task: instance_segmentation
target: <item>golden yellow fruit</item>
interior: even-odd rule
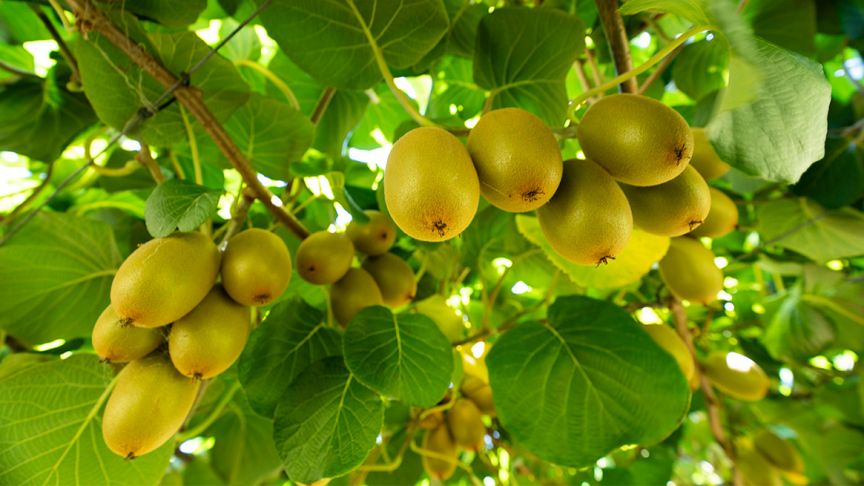
[[[453,459],[449,461],[424,455],[422,457],[422,462],[424,469],[429,476],[440,481],[444,481],[450,478],[456,470],[458,462],[458,451],[445,423],[435,428],[426,432],[423,439],[422,448]]]
[[[419,302],[415,306],[415,310],[419,313],[431,318],[437,325],[442,332],[452,343],[460,340],[464,337],[465,325],[461,316],[456,313],[456,310],[449,306],[445,298],[439,294],[435,294]]]
[[[769,386],[769,379],[759,365],[747,357],[737,353],[713,352],[702,363],[701,367],[704,374],[719,391],[733,398],[744,401],[758,401],[766,396]]]
[[[694,142],[694,149],[692,158],[690,164],[707,180],[711,180],[722,176],[730,170],[731,166],[721,160],[719,156],[714,149],[709,140],[707,134],[703,128],[693,128],[692,131]]]
[[[391,253],[386,253],[381,255],[367,257],[361,267],[368,272],[375,280],[381,293],[384,304],[395,308],[410,303],[416,294],[417,286],[414,273],[410,266],[402,259]]]
[[[580,264],[595,265],[615,258],[628,242],[632,233],[633,223],[630,206],[622,190],[603,168],[589,160],[568,160],[564,165],[564,174],[555,196],[545,205],[537,210],[538,221],[545,237],[556,252],[569,261]]]
[[[711,197],[710,209],[707,216],[702,224],[695,228],[690,234],[697,237],[707,237],[716,238],[721,237],[731,232],[737,226],[739,215],[737,207],[732,199],[722,192],[712,187],[709,188]]]
[[[679,175],[666,183],[650,187],[639,187],[622,184],[621,186],[629,202],[632,212],[634,224],[647,232],[663,236],[681,236],[693,230],[705,220],[711,207],[711,195],[708,185],[695,169],[688,167]]]
[[[695,391],[701,387],[701,372],[696,367],[692,376],[688,380],[688,384],[691,390],[691,391]]]
[[[194,310],[174,323],[168,338],[170,356],[175,368],[184,375],[198,379],[210,379],[228,369],[240,355],[246,343],[250,330],[249,324],[250,318],[249,308],[237,303],[217,285]]]
[[[383,298],[375,280],[366,270],[351,267],[341,280],[332,285],[330,289],[330,300],[333,314],[337,322],[346,327],[357,313],[364,308],[375,305],[383,305]]]
[[[292,274],[291,259],[289,251],[283,240],[271,232],[256,228],[252,228],[244,231],[231,238],[223,256],[221,272],[223,289],[238,303],[248,306],[260,306],[268,304],[280,296],[287,288]]]
[[[418,424],[419,427],[424,429],[431,430],[436,428],[440,426],[444,423],[444,415],[440,412],[435,412],[431,414],[426,416],[419,421]]]
[[[774,467],[784,472],[799,474],[804,474],[804,464],[800,454],[796,448],[788,441],[781,438],[769,430],[763,428],[753,437],[753,443],[756,450]]]
[[[479,378],[470,374],[466,374],[463,379],[460,389],[463,396],[471,400],[483,414],[494,416],[496,414],[491,387],[490,385]]]
[[[385,214],[375,210],[365,210],[364,212],[370,221],[363,223],[359,223],[353,220],[346,229],[346,234],[352,241],[357,250],[367,255],[372,256],[384,254],[393,246],[396,238],[396,229],[391,219]]]
[[[660,275],[672,294],[680,299],[705,304],[715,301],[718,293],[723,289],[723,273],[714,262],[715,255],[698,240],[688,237],[680,237],[671,239],[669,250],[659,263]]]
[[[760,455],[751,445],[739,441],[736,448],[738,454],[735,463],[743,479],[745,486],[782,486],[782,482],[778,473],[765,458]]]
[[[654,186],[668,181],[679,175],[687,166],[693,154],[693,135],[685,119],[673,109],[654,99],[631,94],[615,94],[603,98],[590,107],[578,126],[578,138],[583,151],[588,159],[592,160],[607,170],[615,178],[632,186]]]
[[[693,357],[684,341],[681,338],[673,329],[665,325],[644,325],[643,328],[658,345],[674,357],[680,368],[683,374],[687,378],[688,383],[692,381],[695,374],[695,365]]]
[[[477,450],[481,448],[485,437],[486,429],[482,419],[482,414],[473,401],[465,398],[459,398],[447,412],[446,417],[451,436],[457,445],[469,450]]]
[[[131,459],[141,456],[156,449],[166,442],[180,429],[191,409],[199,389],[200,382],[184,376],[177,372],[168,358],[159,354],[129,363],[117,376],[115,386],[105,408],[102,423],[102,432],[106,445],[114,452],[124,458]]]
[[[493,205],[505,211],[522,212],[533,210],[545,204],[555,193],[562,176],[562,159],[558,144],[552,131],[538,118],[529,112],[518,108],[506,108],[491,111],[482,116],[471,131],[467,141],[467,147],[479,177],[481,194]]]
[[[159,347],[163,340],[162,332],[158,329],[136,327],[129,324],[123,324],[120,319],[109,305],[98,318],[92,333],[92,345],[97,354],[105,361],[115,363],[127,362],[142,358]]]
[[[407,234],[413,238],[424,241],[445,241],[461,234],[472,221],[478,208],[480,189],[476,170],[466,149],[455,136],[440,128],[422,127],[409,131],[394,144],[388,158],[384,178],[384,190],[387,207],[395,223]]]
[[[305,280],[311,283],[321,285],[334,283],[343,277],[351,266],[354,256],[354,246],[350,239],[344,234],[336,234],[325,231],[319,231],[312,234],[302,241],[296,252],[296,266],[298,274]]]
[[[489,383],[488,368],[485,362],[485,358],[489,351],[490,347],[488,343],[486,343],[483,353],[480,357],[475,357],[470,346],[461,346],[457,348],[462,356],[462,361],[463,371],[466,376],[471,375],[481,379],[485,383]]]
[[[140,246],[122,263],[114,278],[111,289],[111,305],[118,316],[126,323],[141,327],[156,327],[169,324],[191,311],[206,295],[215,282],[219,270],[221,255],[215,244],[206,236],[200,233],[176,233],[167,237],[154,239]]]

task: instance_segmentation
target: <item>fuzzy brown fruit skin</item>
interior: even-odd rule
[[[591,161],[575,159],[564,162],[564,175],[556,193],[548,203],[537,210],[538,221],[544,235],[554,250],[564,258],[577,264],[594,265],[614,259],[626,245],[632,233],[633,223],[630,206],[622,190],[603,168]]]
[[[364,212],[369,219],[367,223],[359,223],[353,220],[346,229],[346,234],[352,241],[357,250],[369,256],[374,256],[386,253],[394,244],[396,237],[396,229],[391,219],[385,214],[375,210],[365,210]]]
[[[605,169],[616,179],[633,186],[654,186],[668,181],[679,175],[688,165],[694,150],[693,134],[685,119],[673,109],[660,102],[647,97],[630,94],[615,94],[603,98],[589,108],[578,127],[578,139],[585,155]]]
[[[330,298],[333,314],[338,323],[346,327],[357,313],[364,308],[375,305],[383,305],[383,298],[376,282],[372,276],[365,270],[351,267],[342,279],[332,285],[330,289]]]
[[[718,351],[710,354],[702,363],[701,369],[712,385],[726,395],[741,401],[759,401],[766,396],[770,383],[766,374],[756,363],[739,356],[737,361],[733,358],[729,358],[727,353]],[[738,369],[733,365],[738,362],[748,365],[742,369]]]
[[[97,354],[105,361],[113,363],[123,363],[142,358],[158,348],[164,340],[161,329],[143,328],[127,325],[123,325],[120,319],[109,304],[98,319],[92,332],[92,345]]]
[[[248,339],[250,315],[249,308],[237,303],[217,285],[194,310],[173,324],[168,340],[171,359],[176,369],[184,375],[198,379],[210,379],[223,372],[231,366],[240,355]]]
[[[696,373],[696,369],[694,359],[687,346],[678,334],[671,328],[665,325],[643,325],[642,329],[654,340],[656,344],[674,357],[679,366],[683,374],[688,381],[688,385],[692,382]]]
[[[715,301],[718,293],[723,289],[723,273],[714,262],[714,254],[699,241],[688,237],[672,238],[668,252],[659,263],[659,270],[662,278],[673,295],[680,299],[702,304],[706,304]]]
[[[553,133],[544,122],[529,112],[518,108],[506,108],[491,111],[482,116],[467,138],[467,147],[479,176],[481,193],[493,205],[508,212],[523,212],[537,209],[546,203],[555,193],[563,174],[562,158],[558,144]]]
[[[476,171],[467,150],[455,136],[440,128],[423,127],[410,130],[394,144],[388,158],[384,176],[384,187],[385,199],[389,213],[400,229],[413,238],[422,241],[440,242],[456,237],[466,229],[473,219],[479,204],[480,187]]]
[[[112,308],[124,322],[140,327],[159,327],[173,322],[189,312],[205,297],[215,281],[219,271],[221,255],[215,244],[202,233],[176,233],[167,237],[154,239],[140,246],[122,263],[113,280],[110,294]]]
[[[422,456],[422,463],[425,471],[432,478],[444,481],[450,478],[454,473],[457,467],[458,451],[445,423],[441,425],[425,433],[422,444],[422,448],[442,455],[453,459],[453,462],[427,456]]]
[[[378,256],[369,257],[364,260],[362,266],[375,280],[381,293],[384,304],[394,308],[410,303],[416,294],[417,286],[414,273],[410,266],[402,259],[391,253],[386,253]]]
[[[460,389],[463,395],[472,401],[483,414],[493,416],[497,415],[493,399],[492,391],[490,385],[479,378],[470,374],[466,374],[463,379]]]
[[[336,234],[325,231],[318,231],[303,240],[296,252],[296,268],[299,275],[308,282],[320,285],[331,284],[342,278],[350,268],[354,257],[354,246],[350,239],[344,234]]]
[[[722,176],[731,170],[731,166],[721,160],[719,156],[714,149],[709,140],[707,134],[703,128],[693,128],[694,149],[692,158],[690,164],[707,180],[711,180]]]
[[[117,376],[115,386],[105,408],[102,423],[102,432],[106,445],[115,453],[127,459],[139,457],[156,449],[166,442],[180,429],[191,409],[199,389],[200,382],[184,376],[177,372],[171,362],[164,355],[156,355],[129,363]]]
[[[473,401],[465,398],[459,398],[448,411],[446,415],[447,423],[452,437],[457,445],[469,450],[479,450],[482,446],[486,430],[482,420],[482,414]]]
[[[252,228],[239,233],[230,240],[223,255],[221,273],[223,287],[232,299],[245,306],[260,306],[268,304],[280,296],[287,288],[291,278],[292,268],[290,252],[281,238],[271,232],[256,228]]]
[[[739,217],[739,213],[736,204],[724,193],[715,188],[709,188],[711,196],[711,203],[709,212],[703,223],[694,229],[690,234],[697,237],[705,237],[718,238],[724,236],[734,230],[737,225]]]
[[[650,233],[662,236],[680,236],[688,233],[703,223],[711,209],[711,195],[708,184],[694,168],[688,166],[680,175],[665,183],[650,187],[639,187],[620,184],[632,209],[634,225]]]

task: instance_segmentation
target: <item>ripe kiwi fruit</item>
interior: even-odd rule
[[[679,175],[688,165],[694,150],[693,134],[685,119],[673,109],[651,98],[630,94],[615,94],[603,98],[589,107],[578,127],[578,139],[585,155],[608,171],[615,178],[632,186],[654,186],[668,181]]]
[[[384,304],[395,308],[410,303],[416,294],[417,286],[414,273],[410,266],[402,259],[391,253],[385,253],[378,256],[370,256],[365,259],[362,266],[375,280],[381,293]]]
[[[296,265],[297,271],[304,280],[311,283],[321,285],[334,283],[343,277],[350,267],[354,257],[354,246],[350,239],[344,234],[337,234],[324,231],[319,231],[312,234],[302,241],[296,252]]]
[[[448,426],[452,437],[457,445],[469,450],[476,450],[482,447],[483,441],[486,431],[485,425],[482,420],[482,414],[474,402],[466,398],[459,398],[447,412],[446,417]]]
[[[707,237],[716,238],[724,236],[732,231],[737,226],[739,214],[736,204],[723,192],[715,188],[709,188],[711,197],[710,209],[703,223],[694,229],[690,234],[697,237]]]
[[[701,128],[693,128],[692,131],[694,142],[694,149],[692,158],[690,164],[707,180],[715,179],[722,176],[730,170],[731,166],[721,160],[719,156],[714,149],[709,140],[705,129]]]
[[[376,210],[365,210],[364,213],[370,220],[362,224],[356,221],[351,221],[346,230],[346,234],[352,241],[357,250],[367,255],[372,256],[384,254],[393,246],[396,238],[396,229],[391,219],[385,214]]]
[[[134,327],[130,324],[124,324],[109,305],[98,318],[92,332],[92,345],[97,354],[105,361],[115,363],[127,362],[142,358],[158,348],[164,339],[160,329]]]
[[[630,205],[621,189],[603,168],[589,160],[573,159],[564,163],[564,175],[556,193],[548,203],[537,210],[538,221],[545,237],[556,252],[569,261],[580,264],[595,265],[613,258],[624,248],[632,233],[633,221]]]
[[[289,283],[292,271],[290,253],[284,242],[276,235],[263,229],[251,228],[236,235],[229,241],[223,256],[221,272],[224,289],[235,301],[246,306],[259,306],[266,305],[282,295]]]
[[[469,374],[465,374],[460,389],[463,396],[471,400],[483,414],[495,416],[495,407],[492,393],[491,386],[478,377]]]
[[[693,230],[705,220],[711,207],[711,195],[708,185],[695,169],[687,167],[682,173],[670,181],[651,187],[639,187],[622,184],[621,186],[629,201],[632,212],[634,224],[647,232],[663,236],[681,236]]]
[[[756,450],[774,467],[786,473],[790,473],[800,475],[804,474],[804,464],[800,454],[796,448],[788,441],[781,438],[767,429],[762,429],[753,437],[753,443]]]
[[[351,268],[340,280],[332,285],[330,289],[330,299],[332,311],[335,318],[343,327],[348,325],[359,311],[370,306],[383,304],[383,299],[375,279],[365,270],[357,268]]]
[[[696,369],[693,357],[684,341],[681,338],[673,329],[665,325],[645,325],[641,328],[645,330],[655,343],[675,358],[683,375],[688,379],[688,384],[692,382],[696,373]]]
[[[386,204],[391,216],[400,229],[413,238],[423,241],[445,241],[461,234],[472,221],[478,209],[480,190],[477,174],[467,150],[455,136],[440,128],[430,127],[420,127],[409,131],[394,144],[388,158],[384,176],[384,191]]]
[[[766,396],[770,384],[767,376],[758,364],[740,354],[715,351],[705,358],[701,365],[701,369],[712,385],[725,394],[733,398],[743,401],[758,401]]]
[[[441,481],[445,481],[453,475],[457,467],[458,461],[458,451],[456,446],[446,424],[441,424],[440,426],[426,431],[422,443],[422,448],[434,452],[443,456],[452,458],[452,462],[441,459],[424,455],[422,457],[422,465],[427,474],[432,478]]]
[[[115,275],[110,292],[112,308],[124,323],[142,327],[159,327],[173,322],[189,312],[205,297],[214,283],[219,271],[221,256],[217,247],[207,236],[196,232],[174,234],[166,237],[154,239],[138,247],[122,264]]]
[[[659,263],[660,275],[672,294],[681,299],[703,304],[713,302],[723,287],[723,272],[714,264],[714,254],[699,241],[689,237],[680,237],[671,239],[669,250]]]
[[[505,108],[488,112],[481,117],[467,139],[467,147],[479,176],[481,194],[493,205],[503,210],[513,212],[523,212],[536,209],[546,203],[554,194],[561,180],[563,170],[560,149],[553,133],[541,120],[529,112],[518,108]]]

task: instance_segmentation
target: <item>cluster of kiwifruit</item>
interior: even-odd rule
[[[179,233],[149,241],[136,249],[122,264],[115,275],[110,292],[111,302],[96,322],[91,336],[94,348],[103,361],[128,364],[120,372],[105,409],[102,422],[103,437],[109,448],[120,456],[131,459],[153,451],[167,441],[181,428],[197,397],[202,380],[211,379],[228,369],[242,353],[250,331],[250,307],[268,304],[281,295],[287,287],[291,276],[291,255],[282,240],[272,233],[259,229],[250,229],[233,236],[223,254],[207,236],[197,232]]]
[[[394,145],[388,159],[384,177],[385,200],[396,225],[413,238],[426,241],[444,241],[459,235],[471,222],[477,210],[481,193],[492,205],[509,212],[536,211],[542,231],[553,249],[567,260],[578,264],[597,265],[615,258],[628,243],[634,226],[650,233],[676,238],[683,235],[716,237],[729,232],[738,223],[736,205],[719,190],[709,188],[705,179],[719,176],[730,168],[715,153],[702,129],[691,129],[680,114],[656,100],[636,95],[620,94],[606,97],[591,106],[578,126],[578,138],[586,158],[563,161],[555,135],[540,119],[522,109],[508,108],[491,111],[482,116],[467,138],[467,147],[446,130],[432,127],[417,128],[405,134]],[[665,263],[664,280],[676,296],[700,302],[711,301],[722,288],[722,274],[698,241],[676,240]],[[695,286],[681,273],[707,279]],[[683,265],[691,269],[686,272],[670,271]]]

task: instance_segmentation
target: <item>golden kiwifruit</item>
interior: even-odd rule
[[[592,161],[575,159],[564,162],[564,174],[555,196],[545,205],[537,210],[538,221],[545,237],[556,252],[569,261],[580,264],[595,265],[616,257],[629,240],[634,225],[630,207],[624,193],[608,173]]]
[[[347,226],[346,234],[352,241],[357,250],[367,255],[372,256],[384,254],[393,246],[396,238],[396,229],[391,219],[385,214],[376,210],[365,210],[364,212],[370,220],[364,223],[353,221]]]
[[[283,240],[273,233],[262,229],[254,228],[244,231],[231,238],[223,255],[221,272],[224,289],[238,303],[248,306],[259,306],[266,305],[282,295],[289,283],[292,271],[290,253]]]
[[[334,283],[343,277],[350,267],[354,257],[354,246],[350,239],[344,234],[337,234],[324,231],[319,231],[312,234],[302,241],[296,252],[296,269],[300,276],[308,282],[321,285]]]
[[[763,456],[751,445],[741,440],[735,442],[737,455],[735,464],[739,471],[743,480],[744,486],[782,486],[783,484],[779,474]]]
[[[716,238],[721,237],[731,232],[737,226],[739,214],[736,204],[723,192],[712,187],[709,188],[711,197],[710,209],[703,223],[694,229],[690,234],[697,237],[707,237]]]
[[[690,164],[707,180],[715,179],[722,176],[730,170],[732,167],[720,159],[710,142],[704,128],[693,128],[692,131],[694,142],[694,149],[692,158]]]
[[[424,455],[422,457],[422,462],[425,472],[432,478],[440,481],[444,481],[450,478],[456,470],[458,462],[458,451],[456,445],[451,437],[446,424],[443,424],[433,429],[426,431],[422,443],[422,448],[453,459],[449,461]]]
[[[486,433],[486,429],[482,419],[482,414],[474,402],[465,398],[459,398],[447,412],[446,417],[449,430],[452,437],[457,445],[469,450],[476,450],[482,447],[484,437]]]
[[[434,412],[422,418],[418,423],[419,427],[427,430],[431,430],[436,428],[444,424],[444,415],[440,412]]]
[[[471,400],[478,408],[482,412],[487,415],[495,416],[495,407],[492,392],[490,385],[474,375],[469,374],[465,374],[460,389],[463,396]]]
[[[665,183],[650,187],[639,187],[620,184],[629,202],[635,226],[653,234],[664,236],[680,236],[693,230],[703,223],[711,207],[711,195],[708,185],[695,169],[688,167],[680,175]]]
[[[421,127],[409,131],[394,144],[388,158],[384,176],[384,193],[388,210],[395,223],[407,234],[413,238],[424,241],[445,241],[462,233],[472,221],[478,208],[480,189],[477,174],[467,150],[456,137],[443,129],[431,127]]]
[[[758,401],[766,396],[769,386],[769,379],[761,367],[749,358],[738,353],[717,351],[710,354],[701,364],[701,369],[713,386],[723,393],[733,398],[744,401]]]
[[[488,368],[485,362],[485,358],[488,354],[491,346],[486,342],[482,355],[476,357],[473,353],[472,346],[461,346],[457,347],[462,357],[462,366],[464,375],[471,375],[481,379],[484,382],[488,383],[489,381]]]
[[[217,285],[194,310],[174,323],[168,338],[170,356],[175,368],[183,374],[198,379],[209,379],[225,371],[236,361],[245,346],[249,333],[250,309],[236,302]]]
[[[417,286],[414,273],[410,266],[402,259],[391,253],[386,253],[381,255],[367,257],[361,267],[368,272],[375,280],[381,293],[384,304],[395,308],[410,303],[416,294]]]
[[[529,112],[518,108],[505,108],[491,111],[483,115],[471,131],[467,140],[467,147],[479,177],[481,194],[493,205],[503,210],[513,212],[523,212],[536,209],[546,203],[554,194],[561,180],[563,170],[560,149],[553,133],[544,122]]]
[[[643,325],[643,328],[655,342],[659,346],[674,357],[680,368],[683,374],[688,379],[688,384],[692,381],[696,371],[694,360],[692,355],[684,341],[681,338],[673,329],[665,325]]]
[[[754,436],[753,441],[755,449],[774,467],[786,473],[791,473],[800,475],[804,473],[804,464],[800,454],[796,448],[788,441],[781,438],[767,429],[762,429]]]
[[[97,354],[105,361],[115,363],[127,362],[142,358],[157,348],[163,341],[162,331],[158,329],[136,327],[129,324],[124,324],[109,305],[98,318],[92,332],[92,345]]]
[[[578,138],[585,156],[604,168],[615,178],[625,183],[636,186],[654,186],[668,181],[679,175],[688,165],[694,150],[693,135],[685,119],[673,109],[651,98],[630,94],[616,94],[602,98],[588,109],[578,127]]]
[[[115,275],[110,292],[112,308],[124,323],[142,327],[156,327],[168,324],[188,313],[202,300],[214,283],[219,271],[221,255],[215,244],[205,235],[196,232],[175,234],[152,240],[138,247],[122,264]]]
[[[681,299],[703,304],[713,302],[723,287],[723,273],[714,262],[715,255],[698,240],[690,237],[671,238],[669,249],[659,264],[660,275],[672,294]]]
[[[444,335],[452,342],[458,341],[464,337],[465,325],[461,316],[457,314],[455,309],[451,307],[447,304],[446,298],[439,294],[435,294],[419,302],[415,306],[415,310],[419,313],[431,318],[437,325]]]
[[[156,449],[166,442],[180,429],[191,409],[201,382],[181,375],[164,355],[158,354],[129,363],[119,374],[114,388],[105,408],[102,423],[102,433],[106,444],[113,452],[127,459],[133,459]]]
[[[383,305],[383,299],[375,279],[365,270],[358,268],[351,268],[340,280],[332,285],[330,289],[330,299],[332,311],[335,318],[342,326],[347,326],[357,313],[364,308],[375,305]]]

